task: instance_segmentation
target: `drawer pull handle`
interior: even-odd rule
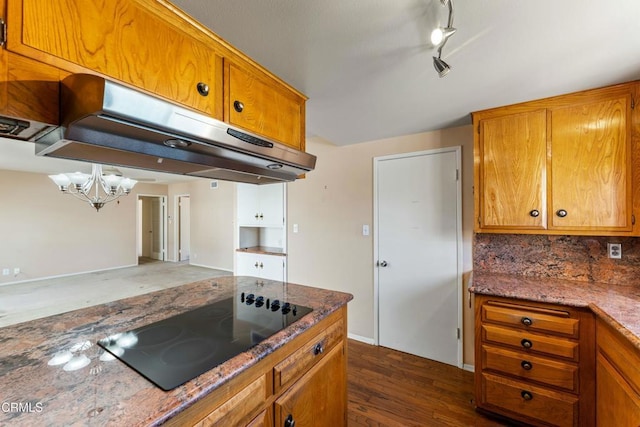
[[[528,371],[532,369],[532,363],[528,361],[524,361],[524,359],[521,363],[521,367],[526,370]]]
[[[317,343],[313,350],[314,355],[316,356],[323,353],[324,352],[324,348],[322,344],[323,343]]]
[[[290,413],[285,420],[284,423],[284,427],[295,427],[295,420],[294,420],[292,415]]]
[[[531,326],[533,322],[531,318],[526,317],[522,317],[521,319],[521,323],[526,326]]]
[[[521,396],[525,401],[529,401],[533,399],[533,396],[531,392],[522,390],[524,391],[521,391]]]
[[[522,339],[521,342],[522,347],[526,348],[524,349],[528,349],[532,348],[533,345],[531,341],[527,339]]]

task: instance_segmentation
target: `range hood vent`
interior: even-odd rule
[[[186,108],[97,76],[85,74],[74,74],[61,81],[61,108],[62,126],[36,140],[36,155],[70,159],[214,179],[257,184],[294,181],[297,177],[314,169],[316,160],[315,156],[250,133]]]

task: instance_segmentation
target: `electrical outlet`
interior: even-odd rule
[[[619,243],[609,243],[607,244],[608,252],[608,257],[614,259],[621,259],[622,257],[622,245]]]
[[[15,267],[13,271],[14,275],[16,275],[16,276],[20,274],[20,269],[19,267]]]
[[[8,276],[10,273],[10,269],[8,268],[3,268],[2,273],[3,276]]]

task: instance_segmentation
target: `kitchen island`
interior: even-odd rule
[[[274,418],[287,418],[296,402],[305,397],[306,386],[319,388],[317,379],[330,369],[326,379],[333,381],[337,412],[346,410],[346,305],[353,297],[349,294],[293,284],[243,277],[219,277],[19,324],[0,329],[0,376],[3,386],[0,425],[125,425],[132,426],[168,423],[195,424],[207,418],[208,425],[220,422],[245,424],[261,417],[266,425],[272,425]],[[228,298],[237,298],[242,293],[256,293],[314,309],[294,323],[207,372],[169,391],[163,391],[118,359],[110,360],[96,343],[100,339],[130,330]],[[55,364],[55,356],[68,351],[85,361],[78,370],[66,370],[62,364]],[[320,384],[319,396],[329,391]],[[333,415],[344,419],[344,414]]]

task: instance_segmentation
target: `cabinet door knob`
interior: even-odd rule
[[[241,101],[237,100],[235,101],[234,101],[233,105],[236,112],[241,113],[244,109],[244,105]]]
[[[531,326],[533,322],[531,318],[526,317],[522,317],[521,319],[521,323],[526,326]]]
[[[522,347],[528,349],[532,348],[532,344],[533,345],[531,341],[527,339],[522,339],[521,342]]]
[[[205,83],[204,82],[200,82],[198,83],[197,84],[197,90],[199,94],[203,96],[207,96],[209,94],[210,90],[209,86]]]
[[[532,363],[528,361],[524,360],[521,363],[521,367],[526,370],[528,371],[532,369]]]
[[[521,390],[521,396],[525,401],[529,401],[533,399],[533,396],[531,392],[523,390],[522,392]]]
[[[284,427],[295,427],[295,420],[294,420],[292,415],[290,413],[285,420],[284,423]]]
[[[535,209],[533,210],[531,210],[529,214],[530,214],[531,217],[538,217],[540,214],[539,210]]]
[[[256,264],[255,262],[254,266],[256,268],[260,267],[259,266],[259,264],[256,260]]]
[[[322,344],[323,343],[318,343],[314,348],[313,352],[315,356],[316,356],[323,353],[324,352],[324,348]]]
[[[263,268],[263,264],[264,263],[260,262],[259,267],[260,268],[262,269]]]
[[[262,221],[263,217],[263,215],[264,214],[260,213],[259,217]]]
[[[259,214],[257,212],[254,217],[256,220],[259,218]]]
[[[566,210],[562,209],[561,209],[556,212],[556,214],[557,216],[563,218],[567,216],[568,214]]]

